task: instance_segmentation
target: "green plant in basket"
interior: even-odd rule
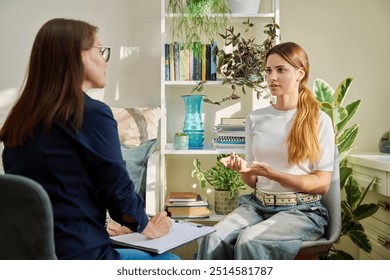
[[[201,166],[199,159],[194,159],[193,164],[195,169],[192,171],[191,176],[196,177],[199,182],[201,188],[206,188],[208,182],[216,191],[229,191],[228,198],[232,199],[237,191],[246,189],[245,184],[242,180],[239,173],[228,168],[223,165],[220,161],[221,158],[228,156],[229,155],[222,154],[217,156],[217,161],[216,165],[205,171]]]

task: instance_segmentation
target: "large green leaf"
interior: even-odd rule
[[[353,260],[355,259],[351,255],[344,251],[340,250],[335,250],[335,253],[331,253],[328,259],[333,260]]]
[[[346,118],[344,118],[341,122],[337,123],[337,131],[341,131],[356,113],[361,103],[361,100],[357,100],[347,105],[345,108],[346,109],[348,113]]]
[[[340,186],[343,188],[346,182],[346,181],[348,178],[352,173],[352,168],[351,168],[347,166],[342,166],[344,167],[340,167]]]
[[[314,80],[313,87],[313,91],[316,96],[317,100],[318,100],[321,102],[327,102],[333,104],[334,89],[326,82],[323,80],[318,78]]]
[[[357,182],[353,176],[349,176],[346,182],[345,187],[346,201],[352,210],[354,210],[355,205],[358,203],[361,196],[361,192],[359,187],[359,183]]]
[[[363,231],[358,231],[352,230],[348,232],[348,235],[354,244],[355,244],[366,252],[370,253],[372,249],[371,243],[370,242],[367,236]]]
[[[378,209],[378,205],[374,203],[369,203],[371,204],[362,204],[358,206],[354,212],[354,219],[357,220],[361,220],[366,218],[374,214]]]
[[[340,164],[347,159],[347,157],[351,150],[355,148],[356,147],[351,146],[353,147],[351,147],[348,149],[343,148],[343,150],[339,155],[339,160]]]
[[[339,124],[340,123],[348,117],[348,112],[345,107],[337,106],[332,109],[332,114],[331,119],[333,120],[333,124],[335,128],[335,131],[336,135],[338,134],[339,130],[338,128]]]
[[[349,87],[351,84],[354,78],[348,77],[341,82],[336,89],[335,93],[334,94],[334,103],[341,106],[343,102],[343,101],[346,96],[348,92]]]
[[[342,230],[343,234],[348,234],[349,231],[364,231],[364,229],[360,222],[358,221],[353,220],[353,218],[345,215],[342,215]]]
[[[352,210],[350,206],[347,202],[348,201],[343,200],[341,203],[341,207],[342,211],[346,216],[350,218],[350,219],[347,220],[352,220],[353,215]],[[346,217],[345,219],[347,219]]]
[[[358,124],[354,124],[354,125],[347,129],[343,131],[343,132],[336,140],[336,144],[338,147],[340,153],[341,153],[353,147],[355,141],[357,137],[359,129],[359,125]]]

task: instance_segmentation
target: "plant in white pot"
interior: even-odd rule
[[[253,14],[257,13],[258,12],[261,1],[259,0],[226,0],[226,4],[229,9],[232,13]]]
[[[201,166],[199,159],[194,159],[193,164],[195,169],[192,171],[191,176],[196,177],[199,182],[201,188],[206,189],[207,183],[213,187],[215,191],[214,194],[214,209],[217,214],[228,214],[238,206],[238,201],[239,191],[246,189],[245,183],[241,180],[239,173],[230,169],[225,167],[220,161],[221,158],[229,155],[222,154],[217,156],[217,161],[216,165],[205,171]]]

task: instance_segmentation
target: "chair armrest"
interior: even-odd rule
[[[146,184],[145,203],[145,210],[148,215],[154,215],[159,212],[160,198],[160,151],[154,151],[148,159],[147,164]]]

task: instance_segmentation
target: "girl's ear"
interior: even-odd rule
[[[304,78],[305,74],[305,72],[303,68],[301,67],[302,68],[298,69],[299,80],[302,80]]]

